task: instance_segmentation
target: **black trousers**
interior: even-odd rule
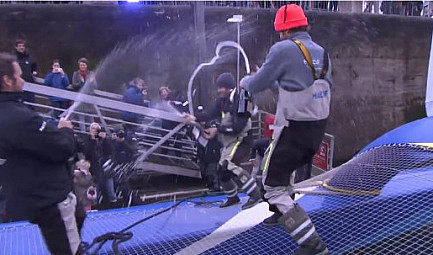
[[[46,244],[49,250],[52,255],[73,255],[77,254],[80,241],[75,217],[76,197],[71,192],[64,201],[42,209],[30,222],[37,225],[40,229]]]
[[[290,184],[290,177],[292,172],[310,162],[318,149],[325,133],[326,124],[327,120],[321,120],[319,121],[289,121],[289,127],[284,127],[284,128],[271,155],[265,184],[272,187],[282,186],[286,186]]]

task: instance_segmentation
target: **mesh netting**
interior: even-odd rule
[[[433,150],[419,145],[395,144],[373,148],[359,155],[340,167],[295,186],[298,191],[302,188],[310,187],[309,191],[302,189],[306,195],[297,201],[308,212],[317,230],[327,245],[331,254],[357,255],[408,254],[433,254]],[[133,228],[134,235],[131,240],[120,245],[123,254],[175,254],[191,246],[197,248],[197,252],[179,253],[188,255],[205,254],[229,255],[234,254],[251,254],[269,255],[290,254],[299,247],[282,226],[268,227],[262,224],[248,223],[253,217],[258,223],[262,221],[263,212],[258,209],[259,205],[251,209],[251,218],[245,217],[248,210],[240,212],[240,205],[223,209],[217,207],[224,197],[207,198],[191,202],[149,220]],[[86,242],[108,231],[116,231],[166,207],[160,206],[123,210],[119,211],[93,214],[86,220],[83,237]],[[24,227],[0,227],[0,254],[48,254],[36,226],[28,224]],[[108,243],[100,250],[100,254],[113,254]],[[248,197],[242,197],[244,203]],[[267,205],[263,209],[267,211]]]
[[[402,171],[408,171],[428,166],[433,164],[433,160],[432,151],[423,147],[411,145],[400,144],[398,145],[389,145],[375,148],[368,151],[353,159],[341,167],[330,180],[326,181],[326,187],[339,190],[375,192],[378,194],[383,187],[388,183],[390,179]]]
[[[300,184],[298,187],[304,187],[312,184],[319,185],[315,190],[309,192],[313,196],[307,196],[300,200],[300,204],[306,208],[319,208],[309,212],[316,227],[329,247],[332,254],[433,254],[433,149],[419,145],[403,144],[393,144],[373,148],[357,156],[345,164],[327,173]]]

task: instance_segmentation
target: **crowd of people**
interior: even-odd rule
[[[356,8],[357,12],[376,13],[409,16],[417,16],[432,17],[433,11],[433,1],[358,1],[361,8]],[[230,7],[261,8],[277,9],[286,4],[296,4],[300,6],[305,10],[332,11],[342,11],[353,12],[354,8],[342,9],[340,3],[345,1],[205,1],[204,4],[209,7],[213,6]],[[152,5],[164,5],[168,6],[191,5],[192,1],[139,1],[133,4]],[[83,4],[83,1],[26,1],[19,3],[23,4]],[[131,3],[128,1],[109,2],[112,4],[117,4],[122,5]],[[14,1],[0,1],[0,4],[18,4]],[[102,2],[94,1],[95,4],[100,4]],[[86,1],[86,5],[93,3]]]
[[[360,12],[390,14],[408,16],[422,16],[431,17],[433,9],[431,5],[432,1],[363,1],[366,3],[360,2],[359,3],[361,7],[359,10]],[[334,11],[341,11],[341,1],[205,1],[205,6],[223,6],[236,7],[259,8],[264,8],[277,9],[287,4],[296,4],[300,6],[305,10]],[[140,3],[150,5],[181,5],[190,4],[190,2],[186,1],[140,1]],[[353,11],[353,9],[349,9],[348,11]]]
[[[196,112],[195,116],[188,112],[182,93],[173,93],[167,86],[159,89],[159,104],[148,105],[146,83],[139,76],[128,83],[123,99],[127,103],[158,108],[169,111],[175,109],[183,114],[185,122],[197,127],[203,125],[195,139],[203,138],[199,155],[200,164],[208,186],[217,190],[220,186],[227,198],[219,207],[224,208],[241,203],[237,192],[242,191],[250,196],[241,209],[246,210],[265,200],[274,214],[263,221],[267,226],[282,225],[300,246],[293,254],[329,254],[328,249],[308,215],[294,199],[291,179],[296,170],[310,163],[323,138],[329,113],[332,66],[327,51],[312,40],[307,31],[308,21],[302,8],[294,3],[278,8],[275,18],[274,30],[279,33],[281,41],[271,47],[265,62],[256,72],[243,78],[240,82],[240,87],[236,88],[237,82],[231,73],[221,73],[216,80],[218,97],[211,108]],[[37,66],[25,49],[25,41],[16,41],[16,56],[6,53],[0,53],[0,130],[0,182],[6,202],[6,216],[12,220],[27,220],[38,225],[50,252],[54,254],[80,254],[80,232],[87,214],[101,192],[106,203],[115,203],[118,198],[114,192],[113,167],[130,161],[136,149],[132,140],[137,124],[141,124],[140,115],[128,112],[120,114],[127,124],[111,132],[111,137],[96,121],[90,124],[88,135],[81,139],[73,132],[73,124],[55,112],[52,116],[58,120],[50,123],[22,100],[33,101],[32,97],[23,92],[24,80],[37,75]],[[242,95],[258,93],[267,89],[278,90],[279,97],[271,139],[254,143],[251,132],[251,114]],[[69,80],[58,59],[52,62],[52,71],[46,74],[45,85],[68,90]],[[79,69],[73,76],[72,89],[78,90],[89,76],[86,59],[79,59]],[[241,163],[249,159],[253,146],[263,159],[261,166],[251,174],[242,167]],[[49,100],[56,109],[65,107],[66,103],[58,98],[53,97]],[[161,124],[162,129],[169,130],[174,123],[168,122]],[[262,175],[262,186],[255,180],[258,175]]]

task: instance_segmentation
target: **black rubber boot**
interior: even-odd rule
[[[263,201],[261,195],[260,191],[257,186],[256,187],[249,195],[250,196],[247,202],[242,206],[242,210],[245,210],[253,207],[259,203]]]
[[[222,208],[228,207],[236,204],[240,203],[240,200],[238,196],[234,196],[236,197],[229,197],[226,202],[220,205],[219,207]]]
[[[272,226],[279,225],[278,219],[282,216],[283,216],[283,214],[279,212],[274,212],[274,214],[267,218],[263,220],[263,224],[266,226]]]
[[[330,254],[325,244],[320,237],[315,228],[309,217],[303,209],[299,205],[295,204],[293,208],[278,219],[279,223],[283,225],[288,233],[289,233],[300,246],[298,250],[293,253],[293,255],[323,255]]]

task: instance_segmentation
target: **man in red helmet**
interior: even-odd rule
[[[263,182],[265,190],[265,198],[270,205],[270,209],[275,214],[263,221],[268,225],[282,224],[301,247],[293,254],[328,254],[328,250],[305,211],[292,200],[289,186],[291,173],[311,160],[318,148],[324,134],[327,120],[329,114],[331,78],[331,66],[328,55],[324,49],[313,41],[307,32],[308,22],[303,10],[295,4],[284,5],[277,11],[274,24],[275,30],[279,33],[281,41],[272,46],[262,67],[253,75],[245,77],[241,82],[241,86],[253,94],[272,87],[278,87],[279,93],[274,130],[273,139],[266,153],[263,168]]]

